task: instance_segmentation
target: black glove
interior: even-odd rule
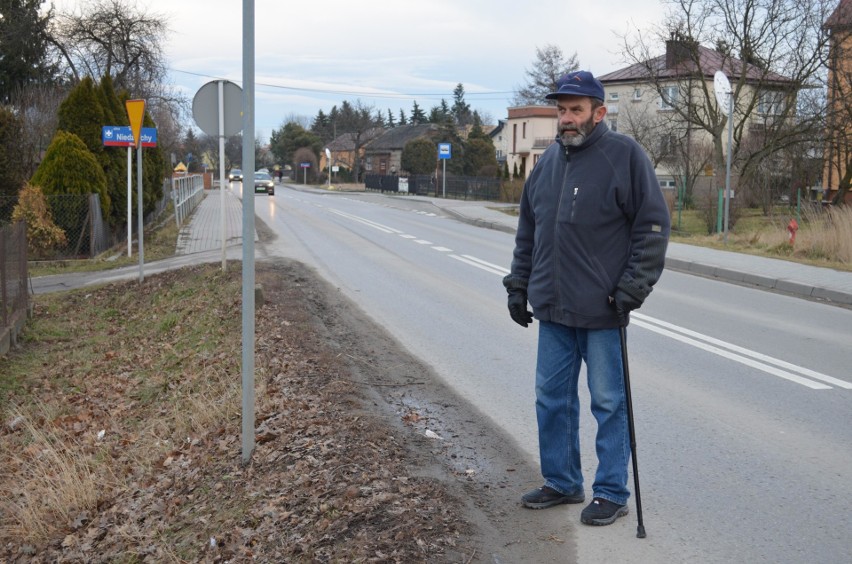
[[[629,313],[633,310],[638,308],[642,305],[642,301],[629,293],[619,288],[615,290],[614,296],[610,297],[610,302],[616,310],[619,320],[620,326],[625,327],[629,324]]]
[[[520,288],[512,288],[508,290],[508,308],[512,319],[521,326],[526,327],[533,321],[533,314],[527,308],[527,295],[526,291]]]

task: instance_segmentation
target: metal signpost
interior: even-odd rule
[[[144,280],[144,227],[142,170],[143,170],[141,133],[143,120],[145,111],[145,100],[139,99],[134,100],[127,100],[125,103],[129,119],[135,145],[137,148],[137,202],[139,265],[139,281],[141,284]]]
[[[442,183],[443,185],[443,197],[446,198],[446,161],[451,158],[451,143],[438,143],[438,157],[443,163]]]
[[[731,192],[730,188],[731,166],[731,159],[733,148],[733,107],[734,105],[733,94],[728,77],[720,70],[715,73],[714,78],[714,90],[717,101],[720,107],[726,111],[728,115],[728,135],[727,158],[726,177],[724,207],[724,243],[727,244],[727,239],[729,223],[730,203]]]
[[[194,120],[204,132],[212,136],[218,136],[219,140],[220,186],[220,218],[222,271],[226,270],[225,209],[224,199],[225,181],[225,138],[235,134],[242,130],[242,91],[239,86],[229,81],[220,80],[208,82],[199,89],[194,98],[192,107]],[[243,186],[250,180],[253,184],[253,179],[244,174]]]
[[[132,129],[128,126],[102,126],[102,142],[104,146],[127,147],[127,241],[128,257],[132,256],[132,148],[134,145],[134,139]],[[143,127],[141,130],[141,139],[143,147],[155,147],[157,144],[157,132],[156,128],[147,128]]]
[[[242,463],[248,463],[255,448],[254,421],[255,414],[254,405],[255,292],[254,260],[254,170],[255,166],[254,135],[254,0],[243,0],[243,89],[231,82],[222,80],[207,82],[196,94],[193,101],[193,116],[196,122],[205,133],[218,136],[220,140],[220,190],[221,214],[222,270],[226,270],[224,203],[225,178],[224,171],[224,138],[243,131],[242,156],[243,181],[242,200],[243,215],[242,238]],[[250,195],[245,189],[246,185],[253,187]]]

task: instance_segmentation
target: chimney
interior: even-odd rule
[[[679,32],[672,32],[669,40],[666,41],[666,68],[670,69],[674,68],[682,62],[691,60],[692,53],[697,49],[697,42],[687,38]]]

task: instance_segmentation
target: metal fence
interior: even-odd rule
[[[181,177],[173,177],[171,183],[171,193],[174,204],[175,216],[178,228],[180,228],[185,218],[189,216],[203,198],[204,190],[204,183],[202,175],[192,175]]]
[[[80,195],[64,194],[44,195],[54,223],[65,233],[66,244],[41,253],[37,256],[29,256],[30,260],[59,260],[92,258],[126,241],[126,225],[110,227],[103,214],[97,194]],[[172,200],[170,183],[165,179],[162,189],[163,195],[155,204],[153,210],[145,216],[144,221],[146,226],[159,218]],[[10,223],[14,208],[18,200],[17,196],[0,196],[0,226]],[[134,233],[138,230],[133,216],[131,220]]]
[[[411,194],[455,199],[496,201],[500,200],[501,190],[501,180],[495,178],[446,175],[446,184],[442,175],[413,175],[406,177],[391,175],[367,174],[365,178],[365,188],[384,192],[407,193]]]
[[[29,297],[27,289],[28,274],[27,265],[27,251],[26,224],[22,220],[16,223],[0,227],[0,351],[8,349],[9,344],[14,343],[17,333],[27,316]]]
[[[45,199],[52,216],[53,223],[65,232],[66,244],[42,253],[43,256],[34,256],[30,259],[62,259],[91,257],[109,248],[114,242],[109,227],[103,217],[99,197],[95,194],[80,195],[64,194],[45,195]],[[17,196],[0,197],[0,225],[10,223],[14,208],[17,203]]]

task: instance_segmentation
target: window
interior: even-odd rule
[[[527,124],[525,121],[522,125],[522,138],[526,140],[526,136]]]
[[[610,103],[606,105],[607,107],[607,113],[610,114],[618,114],[619,108],[617,103]]]
[[[783,93],[776,91],[763,91],[759,94],[757,111],[759,115],[770,116],[775,116],[780,115],[783,111]]]
[[[617,92],[611,92],[609,95],[609,99],[612,101],[618,101],[619,99],[619,93]]]
[[[672,110],[678,99],[678,90],[677,86],[669,86],[661,88],[660,109],[663,110]]]
[[[611,119],[607,122],[609,127],[612,131],[617,132],[618,130],[618,125],[617,119]]]
[[[674,155],[676,151],[678,146],[678,141],[676,136],[672,134],[665,134],[660,137],[660,156],[669,156]]]
[[[635,101],[640,101],[642,98],[642,92],[640,88],[635,88],[633,91],[633,95],[632,99]]]

